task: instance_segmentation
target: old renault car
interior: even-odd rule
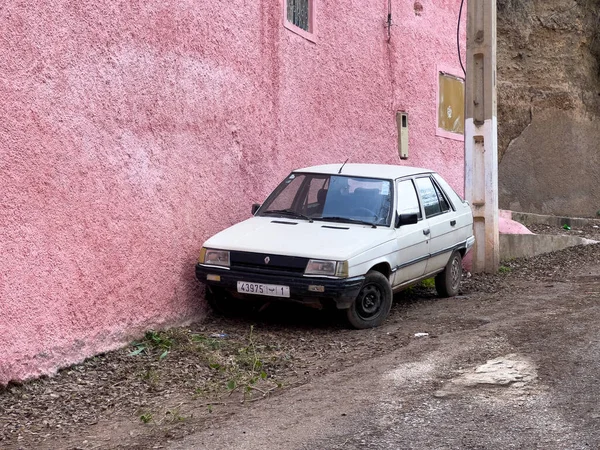
[[[462,258],[474,244],[472,212],[470,208],[437,173],[430,170],[402,166],[367,164],[331,164],[295,170],[284,179],[262,205],[253,205],[251,218],[230,227],[208,239],[202,247],[196,269],[196,277],[207,285],[207,298],[212,308],[223,311],[234,306],[236,301],[256,301],[263,302],[288,300],[311,304],[332,305],[344,311],[348,321],[355,329],[379,326],[388,315],[392,304],[393,293],[424,279],[435,276],[435,286],[440,296],[455,296],[459,291],[462,273]]]

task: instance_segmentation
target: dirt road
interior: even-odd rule
[[[231,320],[217,319],[185,329],[199,342],[217,346],[214,332],[223,332],[232,343],[254,322],[253,337],[223,360],[237,358],[245,351],[263,352],[264,377],[245,385],[251,397],[240,391],[241,383],[224,395],[206,397],[209,385],[197,383],[221,373],[213,363],[200,361],[197,351],[175,349],[160,362],[155,352],[131,357],[134,347],[92,360],[60,373],[57,377],[0,391],[0,448],[72,448],[349,449],[358,448],[381,449],[496,449],[501,448],[600,449],[600,245],[572,248],[555,254],[504,263],[499,274],[466,278],[462,296],[439,300],[429,288],[418,289],[398,297],[389,320],[379,329],[359,331],[348,330],[326,314],[282,308],[266,315]]]
[[[474,294],[458,299],[429,302],[418,305],[422,328],[411,328],[430,333],[428,337],[412,338],[408,345],[382,357],[364,360],[352,368],[318,379],[283,396],[268,399],[240,415],[172,445],[168,448],[255,449],[267,448],[294,449],[455,449],[459,448],[486,449],[516,448],[531,449],[600,449],[600,265],[575,268],[559,280],[553,277],[531,280],[506,277],[507,285],[493,294]],[[460,322],[475,325],[440,335],[435,323]],[[380,332],[396,332],[399,324],[390,324]]]

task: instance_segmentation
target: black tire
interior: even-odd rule
[[[241,302],[233,297],[227,292],[225,290],[214,287],[207,286],[205,294],[207,302],[214,312],[220,315],[229,317],[237,315],[241,313],[242,308]]]
[[[456,250],[451,256],[444,270],[435,277],[435,285],[437,292],[440,297],[451,297],[456,296],[459,292],[462,275],[462,259],[461,254]]]
[[[363,329],[377,327],[386,319],[389,314],[391,308],[393,295],[390,283],[384,275],[375,271],[369,271],[366,276],[360,291],[350,308],[346,312],[348,322],[356,329]]]

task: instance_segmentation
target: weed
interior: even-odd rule
[[[131,344],[135,347],[135,350],[131,351],[129,354],[129,356],[135,356],[140,354],[141,353],[146,351],[146,346],[142,343],[137,343],[135,342]]]
[[[278,383],[276,387],[266,391],[257,387],[257,382],[261,380],[267,380],[268,375],[264,367],[265,365],[259,356],[257,346],[254,340],[254,327],[251,325],[248,340],[248,345],[238,350],[238,354],[236,360],[238,367],[243,370],[241,374],[237,374],[240,379],[237,383],[235,379],[228,380],[227,388],[232,391],[239,387],[243,387],[244,391],[244,396],[253,391],[259,391],[265,396],[272,390],[280,386]]]
[[[220,340],[199,335],[192,335],[191,338],[193,342],[197,343],[199,348],[204,348],[208,350],[219,350],[222,346]]]
[[[149,381],[156,381],[160,378],[157,372],[153,369],[149,369],[142,375],[142,379]]]
[[[135,349],[128,354],[131,356],[135,356],[142,353],[149,354],[154,349],[161,351],[159,358],[160,361],[167,356],[174,343],[172,339],[164,332],[146,331],[144,341],[138,342],[133,342],[132,344]]]
[[[435,288],[435,280],[433,277],[424,280],[421,282],[421,286],[428,289],[432,289]]]
[[[164,359],[168,354],[170,350],[173,345],[173,341],[166,333],[162,332],[148,331],[145,335],[146,341],[150,342],[151,346],[162,351],[159,357],[159,361],[160,360]]]
[[[259,391],[265,396],[273,389],[266,389],[262,386],[266,383],[277,384],[270,379],[267,371],[269,365],[278,363],[284,356],[273,354],[279,351],[279,347],[273,343],[261,345],[256,342],[254,327],[251,326],[246,342],[240,343],[232,339],[226,340],[209,338],[199,335],[192,336],[192,340],[196,343],[197,349],[206,359],[210,374],[208,378],[204,380],[203,386],[195,389],[195,396],[207,395],[210,391],[219,390],[215,383],[219,379],[223,388],[231,394],[236,391],[243,392],[245,396],[253,391]]]
[[[215,370],[220,370],[222,371],[226,369],[218,363],[209,363],[209,368]]]
[[[179,409],[177,408],[173,410],[168,410],[165,414],[166,418],[171,422],[174,422],[185,421],[185,417],[181,415]]]
[[[247,336],[225,335],[221,337],[214,334],[195,333],[188,330],[183,332],[172,331],[148,331],[143,340],[133,343],[129,355],[145,355],[162,360],[168,353],[176,348],[178,353],[189,352],[197,356],[198,363],[193,370],[198,370],[197,383],[191,395],[194,399],[205,398],[213,407],[217,398],[237,393],[243,394],[244,400],[258,393],[264,397],[275,389],[281,388],[281,384],[269,373],[272,368],[288,365],[291,356],[283,351],[280,344],[260,338],[252,325]],[[157,389],[170,380],[162,375],[168,366],[150,364],[139,376],[150,389]],[[176,415],[173,411],[161,420],[173,419]]]
[[[160,383],[160,377],[159,373],[155,370],[151,368],[148,368],[141,376],[142,380],[147,384],[150,389],[154,390],[158,388]]]
[[[151,413],[145,413],[140,416],[140,420],[145,424],[147,424],[152,420],[153,416]]]
[[[510,267],[502,265],[502,266],[499,267],[498,272],[502,274],[506,274],[511,272],[512,269]]]

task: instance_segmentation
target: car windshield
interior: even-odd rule
[[[308,220],[322,220],[326,221],[389,226],[390,222],[392,198],[391,189],[392,184],[390,180],[347,176],[343,175],[334,175],[303,173],[291,173],[273,192],[257,212],[257,216],[275,216],[300,218]]]

